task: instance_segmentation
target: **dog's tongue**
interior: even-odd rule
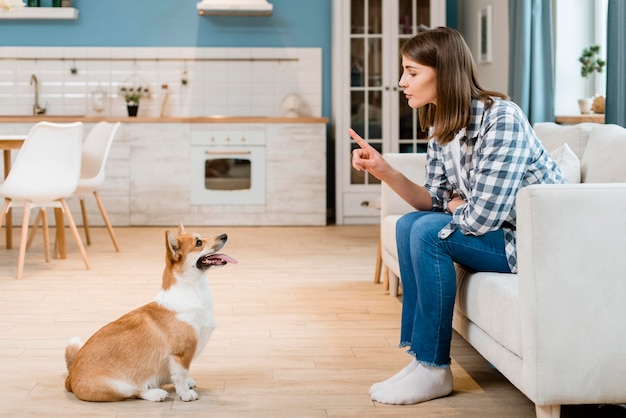
[[[209,256],[208,255],[208,260],[211,260],[220,261],[225,264],[228,263],[236,264],[239,262],[226,254],[213,254]]]
[[[199,268],[204,269],[212,267],[217,267],[225,265],[228,263],[232,263],[235,264],[239,262],[227,255],[223,254],[219,254],[215,253],[217,254],[212,254],[206,255],[200,258],[197,262],[196,266]]]

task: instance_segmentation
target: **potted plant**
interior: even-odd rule
[[[140,101],[142,97],[149,97],[149,88],[140,86],[135,87],[135,86],[128,87],[123,85],[120,89],[121,94],[123,95],[127,106],[128,115],[132,117],[136,117]]]
[[[586,81],[587,94],[591,94],[592,76],[595,73],[601,73],[607,62],[600,57],[599,58],[600,49],[600,45],[591,45],[590,47],[584,48],[580,57],[579,58],[579,62],[581,65],[581,75]],[[593,101],[595,97],[584,98],[579,100],[579,105],[582,113],[590,113]]]

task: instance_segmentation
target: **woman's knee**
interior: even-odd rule
[[[412,234],[413,226],[419,219],[423,217],[430,212],[410,212],[400,217],[396,223],[396,234],[397,240],[405,239],[409,238]]]
[[[438,233],[446,224],[450,222],[450,217],[440,213],[434,212],[414,212],[402,216],[397,222],[396,227],[396,233],[398,238],[404,237],[405,239],[409,237],[413,240],[417,239],[419,240],[434,241],[438,239]]]
[[[399,235],[404,232],[409,231],[415,219],[415,218],[412,213],[408,213],[404,215],[403,215],[397,220],[396,225],[396,234]]]

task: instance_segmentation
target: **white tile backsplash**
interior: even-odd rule
[[[306,116],[321,116],[322,91],[321,52],[320,48],[203,48],[185,47],[181,48],[89,47],[0,47],[0,115],[31,115],[34,102],[34,88],[30,83],[31,74],[35,74],[39,81],[39,106],[46,106],[48,115],[81,115],[126,116],[125,102],[118,94],[120,87],[125,84],[148,85],[152,92],[151,98],[141,101],[139,115],[156,117],[160,115],[163,96],[162,85],[167,83],[169,93],[167,116],[205,116],[218,114],[229,116],[282,116],[285,111],[281,108],[282,98],[291,93],[296,93],[303,99]],[[108,93],[106,110],[98,114],[92,107],[91,93],[100,87]],[[185,85],[180,82],[183,78],[189,82]],[[72,74],[72,67],[78,71]]]

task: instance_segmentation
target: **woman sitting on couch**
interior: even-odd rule
[[[524,186],[541,183],[565,183],[564,177],[540,142],[522,111],[503,94],[485,89],[480,85],[471,52],[459,32],[449,28],[437,28],[417,35],[405,43],[401,49],[403,73],[399,83],[411,108],[419,108],[419,118],[423,129],[429,129],[426,181],[424,187],[414,183],[388,164],[377,151],[363,140],[353,129],[349,133],[360,147],[353,151],[352,164],[355,169],[367,171],[388,185],[417,211],[403,216],[397,223],[396,236],[403,293],[400,347],[409,347],[408,352],[413,358],[405,368],[388,379],[374,384],[369,391],[372,400],[390,404],[413,404],[448,395],[452,390],[450,348],[452,333],[452,320],[456,289],[455,261],[473,271],[517,272],[515,241],[516,218],[515,203],[517,192]]]

